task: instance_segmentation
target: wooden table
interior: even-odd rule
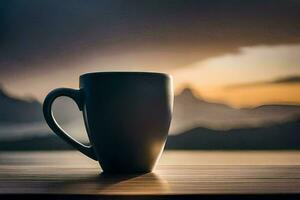
[[[42,195],[44,199],[60,199],[66,197],[76,199],[84,198],[95,199],[132,199],[136,198],[143,199],[153,198],[162,199],[170,198],[181,199],[201,197],[206,198],[223,199],[229,197],[231,199],[238,198],[242,195],[248,199],[270,197],[275,198],[282,197],[297,198],[300,191],[300,152],[259,153],[251,152],[244,153],[238,152],[180,152],[173,151],[164,153],[153,173],[134,175],[106,175],[102,174],[97,162],[92,161],[79,153],[74,151],[64,151],[60,152],[0,152],[0,194],[6,198],[22,198],[26,195],[38,199]]]

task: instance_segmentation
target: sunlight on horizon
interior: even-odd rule
[[[282,78],[293,76],[300,76],[300,45],[278,45],[276,46],[264,46],[244,47],[239,49],[238,53],[232,54],[227,54],[217,57],[210,58],[200,62],[193,64],[172,72],[177,92],[188,86],[194,89],[196,93],[206,99],[213,101],[226,102],[231,105],[237,107],[251,107],[271,103],[283,103],[300,104],[300,94],[296,91],[300,91],[300,83],[289,83],[261,85],[243,88],[229,89],[225,87],[246,83],[267,82]]]
[[[213,57],[181,67],[175,66],[171,69],[166,66],[172,63],[162,63],[162,59],[166,54],[154,54],[144,52],[135,60],[133,54],[113,55],[101,57],[97,56],[93,60],[70,63],[59,70],[52,70],[50,66],[25,73],[15,74],[13,76],[5,78],[2,83],[5,89],[13,95],[22,97],[27,96],[31,96],[41,101],[50,90],[57,87],[78,87],[78,76],[83,73],[93,71],[111,71],[115,70],[120,71],[156,71],[170,73],[174,78],[174,87],[176,95],[185,87],[190,87],[195,90],[196,94],[209,101],[225,103],[235,107],[254,107],[262,104],[277,103],[300,104],[300,95],[298,91],[300,90],[300,83],[259,85],[248,87],[242,87],[229,89],[226,87],[248,83],[267,82],[282,78],[293,76],[300,76],[300,45],[277,45],[271,46],[262,45],[258,46],[244,47],[238,49],[235,53],[229,53]],[[123,63],[123,66],[111,67],[118,62]],[[157,59],[150,59],[151,56],[157,57]],[[144,64],[139,67],[135,67],[140,63]],[[140,55],[137,51],[136,55]]]

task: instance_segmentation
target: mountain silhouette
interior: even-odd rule
[[[284,149],[289,150],[293,150],[300,149],[300,119],[293,121],[262,128],[248,128],[234,129],[225,131],[213,130],[199,127],[199,128],[192,129],[181,134],[169,136],[166,145],[166,149],[170,149],[203,150],[280,150]]]
[[[222,131],[231,129],[263,127],[279,124],[294,120],[300,117],[300,106],[294,105],[264,105],[256,108],[240,109],[234,108],[222,103],[209,102],[197,95],[195,95],[193,90],[189,88],[185,88],[181,93],[174,97],[174,111],[170,131],[171,134],[179,134],[191,129],[199,127],[206,128],[209,130],[218,130]],[[44,136],[53,134],[45,122],[42,112],[42,104],[33,99],[29,100],[14,97],[0,87],[0,140],[11,140],[27,138],[34,136]],[[53,106],[54,114],[56,119],[68,133],[82,141],[87,141],[87,137],[81,113],[78,109],[76,105],[72,100],[65,98],[58,98]]]
[[[36,136],[24,138],[22,138],[15,140],[11,140],[1,141],[0,139],[0,151],[28,151],[55,150],[71,150],[75,149],[57,136],[53,134],[49,134],[49,135],[40,136]]]
[[[0,123],[4,123],[6,122],[11,123],[16,122],[14,123],[21,122],[19,123],[30,122],[44,122],[44,119],[42,111],[42,104],[33,98],[29,99],[29,100],[16,97],[9,94],[0,84]],[[71,121],[78,117],[78,110],[76,104],[71,100],[66,98],[62,99],[57,99],[53,106],[53,110],[56,115],[57,120],[64,123]]]
[[[9,123],[30,122],[38,122],[43,121],[43,117],[41,109],[42,109],[41,105],[38,101],[31,99],[33,100],[26,100],[14,97],[8,94],[0,85],[0,123]]]
[[[225,130],[241,128],[264,127],[297,119],[300,115],[300,106],[296,105],[265,105],[254,108],[242,108],[240,109],[231,107],[225,104],[209,102],[194,94],[193,90],[186,88],[174,98],[174,109],[172,122],[170,131],[175,134],[183,132],[192,128],[201,127],[217,130]]]
[[[181,134],[175,135],[169,135],[165,148],[165,149],[180,150],[300,150],[300,119],[293,121],[262,128],[247,128],[227,130],[228,131],[213,130],[199,127],[199,128],[192,129]],[[52,134],[46,136],[26,138],[9,141],[0,141],[0,150],[69,150],[74,149],[57,136]]]
[[[24,99],[14,96],[10,94],[0,85],[0,140],[12,140],[23,137],[42,136],[52,134],[50,129],[47,125],[44,119],[42,111],[42,104],[33,98],[29,99]],[[54,113],[57,120],[62,125],[70,130],[73,126],[71,122],[72,122],[76,119],[80,119],[81,115],[77,108],[75,104],[72,100],[58,99],[55,103],[53,107]],[[75,131],[71,131],[76,133],[74,135],[81,135]],[[82,125],[78,121],[77,124]]]

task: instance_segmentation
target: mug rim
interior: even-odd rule
[[[147,75],[156,76],[160,76],[168,78],[172,78],[170,77],[172,76],[166,73],[156,72],[140,71],[105,71],[101,72],[91,72],[85,73],[80,75],[80,78],[88,77],[92,76],[103,75],[121,74],[126,75],[132,74],[133,75]]]

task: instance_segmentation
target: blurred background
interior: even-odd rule
[[[26,0],[0,1],[0,150],[55,150],[72,148],[57,137],[47,126],[42,115],[42,102],[47,93],[54,88],[63,87],[78,88],[80,74],[96,71],[152,71],[169,73],[173,76],[175,93],[174,114],[166,149],[211,150],[291,150],[300,149],[300,1],[294,0],[247,0],[243,1],[235,0],[220,1],[216,0],[153,0],[149,1],[95,0],[48,1]],[[88,142],[82,117],[74,102],[67,98],[59,98],[54,104],[54,114],[64,129],[76,138],[84,142]]]

